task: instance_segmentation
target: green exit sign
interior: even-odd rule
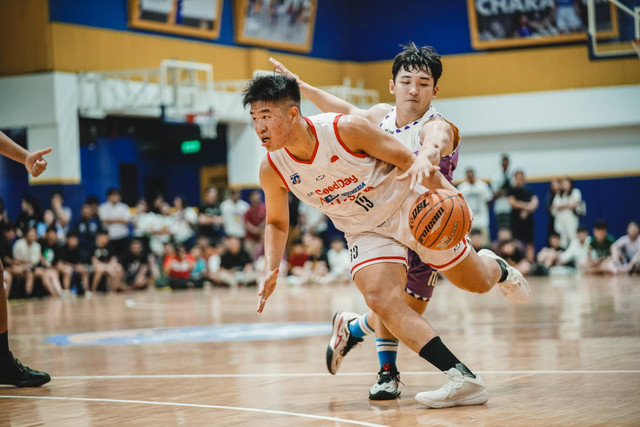
[[[185,141],[181,143],[181,150],[183,154],[189,154],[198,153],[201,149],[201,142],[198,140],[188,140],[190,141]]]

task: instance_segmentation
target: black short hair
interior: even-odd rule
[[[434,88],[442,74],[443,68],[440,56],[432,46],[425,46],[418,48],[412,41],[406,45],[400,45],[404,49],[394,59],[392,70],[392,75],[394,82],[400,70],[405,69],[409,71],[418,70],[422,71],[428,74],[434,79]]]
[[[606,230],[608,229],[608,225],[606,221],[602,220],[599,220],[595,221],[593,228],[596,229],[602,230]]]
[[[52,225],[51,225],[47,227],[45,233],[53,232],[57,234],[57,230],[56,226]]]
[[[75,230],[70,230],[66,235],[66,237],[67,239],[72,238],[79,238],[79,232]]]
[[[107,191],[107,195],[108,197],[114,194],[120,194],[119,190],[116,188],[109,188]]]
[[[262,75],[256,77],[249,81],[244,90],[242,101],[244,107],[255,102],[270,102],[289,101],[300,110],[300,90],[296,81],[288,77],[281,75]]]
[[[577,230],[577,232],[584,232],[588,234],[589,232],[588,228],[585,226],[579,226]]]

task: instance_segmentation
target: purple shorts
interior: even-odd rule
[[[429,301],[433,293],[438,276],[438,271],[428,265],[423,263],[419,256],[412,250],[408,248],[408,253],[409,267],[407,275],[407,281],[405,291],[410,295],[418,300]]]

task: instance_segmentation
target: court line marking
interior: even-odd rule
[[[62,380],[103,379],[174,379],[189,378],[193,379],[202,378],[267,378],[271,377],[275,378],[284,377],[334,377],[328,373],[250,373],[248,374],[176,374],[152,375],[115,375],[93,376],[55,376],[51,379]],[[545,370],[541,371],[473,371],[482,375],[524,374],[534,375],[539,374],[545,375],[554,374],[639,374],[640,370]],[[337,376],[368,376],[375,375],[375,372],[357,372],[353,373],[341,373]],[[442,375],[441,372],[402,372],[402,375]]]
[[[213,409],[232,410],[239,411],[254,412],[317,419],[371,427],[389,427],[389,426],[340,418],[284,411],[263,409],[200,404],[182,403],[157,401],[128,400],[122,399],[90,398],[59,397],[47,396],[20,396],[0,395],[0,398],[7,399],[25,399],[69,401],[94,402],[119,403],[139,404],[186,407]]]

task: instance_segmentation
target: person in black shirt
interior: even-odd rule
[[[92,253],[94,252],[96,239],[98,232],[105,229],[104,228],[98,216],[93,214],[93,208],[88,204],[86,203],[81,206],[81,217],[74,227],[73,230],[77,233],[80,251],[84,253],[84,257],[90,258]]]
[[[130,244],[129,249],[121,258],[121,263],[125,273],[125,281],[127,284],[135,289],[145,289],[148,285],[148,280],[151,275],[151,271],[148,258],[145,256],[144,249],[142,242],[137,239],[133,239]]]
[[[19,237],[22,237],[30,227],[35,227],[41,217],[40,207],[36,199],[28,195],[23,198],[21,206],[22,210],[16,220],[16,230]]]
[[[35,270],[37,277],[41,277],[43,284],[52,295],[57,296],[62,293],[62,288],[57,267],[60,254],[60,245],[58,242],[57,230],[55,226],[47,227],[44,237],[39,242],[41,250],[41,261]]]
[[[240,239],[236,237],[230,236],[225,239],[225,245],[226,249],[222,255],[221,258],[220,270],[224,273],[229,276],[235,275],[238,284],[251,285],[256,285],[256,274],[249,254],[244,250]]]
[[[207,237],[212,245],[217,245],[222,235],[222,226],[223,222],[221,214],[220,205],[218,201],[218,189],[210,185],[206,191],[202,203],[199,208],[198,225],[198,235]]]
[[[96,245],[94,250],[92,259],[93,273],[91,284],[91,293],[96,292],[102,278],[106,276],[109,290],[115,292],[128,289],[123,283],[124,272],[122,267],[109,249],[109,236],[107,230],[101,230],[97,232],[96,241]]]
[[[514,185],[509,191],[509,202],[512,208],[511,213],[511,226],[513,237],[525,243],[526,247],[526,258],[531,263],[535,262],[534,237],[534,229],[533,212],[537,209],[539,202],[538,198],[531,189],[527,187],[524,172],[521,170],[517,170],[514,175]]]
[[[72,230],[68,233],[66,243],[61,247],[59,259],[57,267],[63,277],[62,284],[65,290],[70,289],[71,283],[73,276],[79,276],[83,291],[88,290],[88,285],[89,273],[84,264],[88,263],[86,256],[80,249],[79,242],[78,233]]]

